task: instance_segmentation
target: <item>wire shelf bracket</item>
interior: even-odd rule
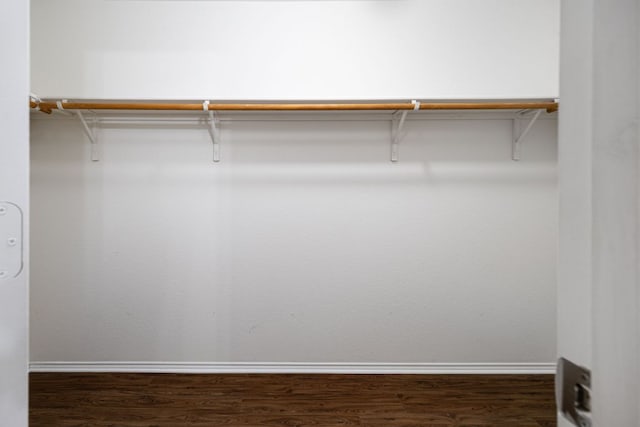
[[[521,130],[522,121],[527,111],[522,112],[517,114],[513,119],[512,150],[512,160],[517,161],[521,160],[521,154],[523,141],[526,136],[529,132],[543,111],[544,110],[537,110],[535,114],[531,117],[528,123],[522,131]]]
[[[404,127],[407,115],[410,110],[403,110],[401,111],[397,111],[392,114],[391,127],[391,162],[397,162],[399,159],[399,144],[403,137],[405,136]],[[416,100],[412,100],[411,102],[414,106],[413,111],[420,111],[420,102]]]
[[[99,152],[99,148],[97,136],[95,130],[96,120],[94,117],[91,121],[91,125],[88,124],[87,121],[81,111],[75,111],[76,114],[80,121],[83,126],[85,133],[89,139],[91,144],[91,161],[96,162],[100,160]]]
[[[220,160],[220,145],[221,141],[220,130],[220,122],[217,113],[213,111],[209,111],[209,116],[207,122],[207,126],[209,134],[210,135],[213,147],[213,162],[218,163]]]

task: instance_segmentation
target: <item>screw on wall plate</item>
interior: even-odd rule
[[[7,244],[10,246],[15,246],[17,242],[17,239],[14,237],[12,237],[7,239]]]
[[[0,215],[5,215],[7,211],[6,207],[4,206],[0,206]]]
[[[7,276],[7,272],[5,271],[0,271],[0,279],[5,277]]]

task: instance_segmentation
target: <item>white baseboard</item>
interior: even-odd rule
[[[312,374],[553,374],[555,370],[555,363],[305,363],[253,362],[96,362],[31,362],[30,367],[30,372],[123,372],[146,373],[268,373],[284,374],[289,373]]]

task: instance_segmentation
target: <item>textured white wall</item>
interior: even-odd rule
[[[521,163],[510,161],[511,122],[507,120],[409,120],[398,164],[389,163],[389,121],[296,121],[296,115],[280,120],[223,122],[222,163],[211,163],[211,144],[206,129],[175,125],[121,125],[99,128],[104,153],[99,163],[89,162],[88,145],[77,120],[37,116],[32,125],[32,361],[207,361],[360,362],[552,362],[555,357],[555,271],[557,219],[555,120],[540,120],[528,135]]]
[[[330,99],[441,98],[550,98],[558,96],[559,0],[455,0],[234,1],[162,1],[32,0],[32,89],[42,97],[176,99]]]

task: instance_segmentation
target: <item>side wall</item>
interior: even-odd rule
[[[28,97],[29,59],[28,55],[29,35],[29,3],[18,0],[3,1],[0,17],[0,56],[3,62],[0,83],[0,204],[2,208],[0,214],[0,379],[0,425],[23,427],[28,425],[29,295],[29,115],[27,106],[22,101]],[[22,267],[20,271],[20,256],[15,253],[22,250]]]

